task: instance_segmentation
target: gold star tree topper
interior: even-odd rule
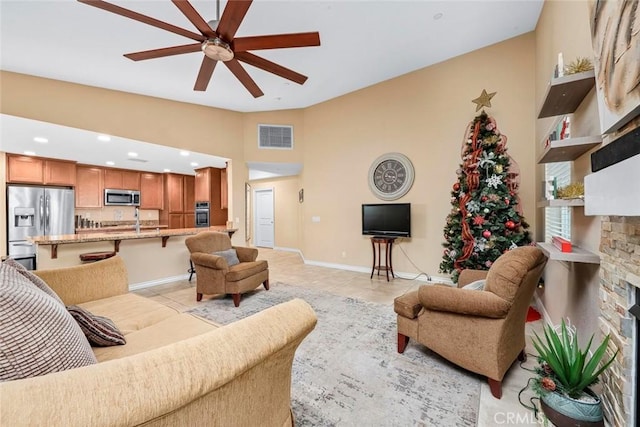
[[[482,108],[486,106],[487,107],[491,107],[491,102],[490,102],[492,98],[498,92],[495,92],[488,94],[484,88],[482,92],[479,97],[472,100],[473,103],[477,104],[476,111],[476,112],[480,110]]]

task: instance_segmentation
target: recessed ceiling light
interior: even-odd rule
[[[134,152],[129,152],[127,153],[129,157],[137,157],[138,155],[138,153]]]
[[[112,166],[116,164],[112,161],[106,161],[106,164],[110,166]]]
[[[171,172],[171,169],[169,169],[165,168],[164,170],[163,168],[163,172]]]
[[[36,153],[32,151],[24,151],[24,154],[30,156],[34,156]]]
[[[433,15],[433,19],[436,20],[438,20],[442,18],[443,17],[443,13],[437,13]]]
[[[98,135],[97,139],[100,141],[107,142],[109,142],[111,140],[110,136],[106,135]]]
[[[190,153],[188,151],[182,150],[180,152],[181,157],[182,156],[189,156]]]
[[[196,162],[192,162],[189,164],[193,167],[198,166],[198,163]]]
[[[41,143],[48,143],[48,139],[43,137],[35,137],[32,139],[36,142]]]

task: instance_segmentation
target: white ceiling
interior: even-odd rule
[[[461,1],[399,0],[339,0],[327,1],[305,0],[255,0],[235,36],[245,36],[315,31],[320,33],[321,46],[315,47],[254,51],[258,55],[308,76],[307,82],[302,86],[248,65],[243,65],[265,94],[255,100],[225,67],[217,66],[207,92],[194,92],[193,87],[202,58],[200,52],[135,62],[121,56],[126,53],[190,43],[190,39],[71,0],[34,1],[28,0],[10,1],[0,0],[0,68],[9,71],[244,112],[302,108],[372,85],[527,32],[534,31],[544,0]],[[121,6],[193,31],[193,26],[169,0],[144,0],[140,1],[111,1]],[[215,0],[190,2],[206,20],[216,18]]]

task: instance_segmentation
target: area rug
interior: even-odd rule
[[[396,344],[396,316],[391,305],[376,304],[319,291],[278,283],[274,283],[270,291],[258,290],[243,296],[240,307],[235,308],[230,298],[215,299],[204,302],[190,312],[222,324],[227,324],[294,298],[302,298],[314,308],[318,317],[318,324],[297,350],[292,368],[292,406],[297,426],[475,426],[480,394],[480,377],[463,370],[416,343],[410,343],[404,354],[398,354]]]

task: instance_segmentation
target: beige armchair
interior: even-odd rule
[[[411,338],[461,367],[487,377],[492,394],[499,399],[502,395],[502,381],[505,374],[516,359],[524,360],[526,314],[534,292],[547,260],[542,251],[532,246],[516,248],[500,256],[488,271],[464,270],[460,274],[458,288],[444,285],[424,285],[417,290],[396,298],[394,308],[397,314],[398,352],[402,354]],[[460,289],[466,285],[479,279],[487,279],[483,290]]]
[[[240,305],[241,294],[254,289],[263,284],[267,291],[269,287],[269,274],[267,260],[256,260],[259,251],[254,248],[232,246],[230,238],[226,233],[205,231],[189,237],[185,241],[187,247],[196,272],[196,283],[197,301],[201,301],[203,294],[231,294],[236,307]],[[230,266],[224,256],[214,254],[229,250],[235,249],[239,263]]]

